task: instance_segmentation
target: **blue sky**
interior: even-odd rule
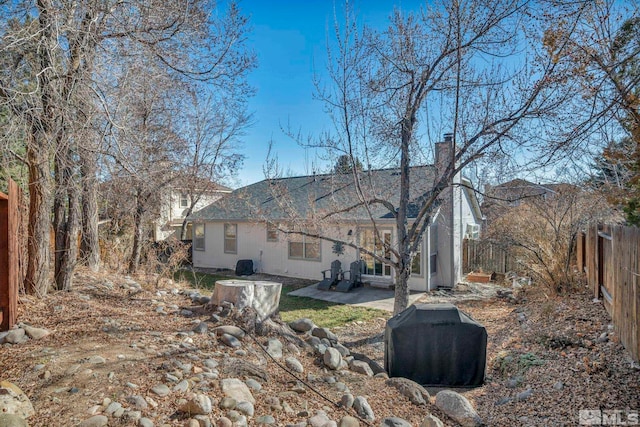
[[[257,90],[257,94],[250,102],[249,108],[254,114],[255,124],[249,129],[244,139],[243,152],[246,157],[243,169],[239,172],[237,185],[246,185],[264,179],[263,168],[266,158],[269,139],[274,141],[273,148],[279,159],[280,166],[286,174],[303,175],[312,173],[313,169],[326,166],[312,150],[306,151],[282,132],[281,127],[289,125],[305,134],[316,135],[329,125],[321,103],[313,99],[313,79],[314,71],[321,74],[325,67],[327,31],[333,31],[334,6],[339,11],[343,8],[341,0],[271,0],[241,0],[240,9],[250,18],[253,29],[249,42],[258,55],[258,67],[250,76],[250,82]],[[417,10],[422,2],[418,0],[399,2],[377,0],[373,1],[360,0],[353,3],[361,22],[380,28],[384,27],[385,23],[395,4],[401,4],[405,10],[408,5]]]

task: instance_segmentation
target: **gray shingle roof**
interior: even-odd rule
[[[232,220],[283,220],[295,218],[322,217],[329,213],[341,211],[339,215],[331,216],[337,220],[365,220],[369,218],[363,206],[355,207],[360,202],[352,174],[342,175],[326,175],[306,176],[264,180],[236,190],[190,216],[189,220],[197,221]],[[376,198],[388,201],[397,207],[399,199],[400,169],[383,169],[379,170],[364,171],[360,175],[360,186],[366,200]],[[415,200],[432,188],[434,180],[434,166],[429,165],[412,167],[410,173],[411,184],[410,200]],[[371,204],[371,209],[374,219],[393,218],[388,209],[381,204]]]

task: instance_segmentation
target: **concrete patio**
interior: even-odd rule
[[[291,292],[287,294],[293,296],[305,297],[342,304],[379,309],[393,312],[394,298],[394,290],[368,286],[362,286],[353,289],[349,292],[325,291],[317,289],[317,283]],[[409,304],[413,303],[426,293],[419,292],[417,293],[411,293],[409,299]]]

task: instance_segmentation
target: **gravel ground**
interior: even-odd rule
[[[529,287],[515,300],[496,298],[496,286],[466,285],[453,292],[436,292],[425,297],[424,302],[452,302],[486,327],[488,332],[486,383],[482,387],[459,391],[472,401],[480,415],[488,426],[551,426],[578,425],[579,411],[587,409],[620,410],[623,422],[629,411],[640,411],[640,371],[619,342],[606,312],[600,303],[594,303],[586,290],[562,297],[550,297]],[[163,378],[164,351],[179,347],[197,319],[178,315],[179,309],[191,303],[186,297],[165,292],[159,296],[157,288],[146,284],[139,293],[120,287],[123,277],[98,277],[85,272],[78,275],[74,292],[57,292],[44,299],[22,297],[19,307],[19,320],[52,330],[52,335],[43,339],[0,349],[0,380],[10,380],[22,388],[32,400],[38,416],[29,420],[31,426],[71,426],[88,417],[91,411],[98,411],[105,398],[122,401],[127,394],[145,394]],[[354,395],[366,395],[379,420],[386,416],[399,416],[418,426],[428,413],[433,413],[451,426],[457,426],[433,405],[415,407],[381,380],[347,372],[338,379],[345,382]],[[384,365],[383,334],[387,318],[383,317],[366,322],[356,322],[334,330],[343,345]],[[271,380],[263,384],[266,396],[289,392],[297,384],[276,365],[268,362],[254,342],[245,339],[246,360],[268,373]],[[328,375],[318,358],[303,351],[298,357],[316,388],[334,402],[341,398],[328,382],[320,380]],[[158,400],[160,407],[143,412],[161,425],[184,426],[186,421],[175,414],[183,395],[176,393]],[[299,390],[289,400],[298,414],[323,409],[336,421],[343,415],[320,396],[308,391],[302,395]],[[237,355],[204,335],[191,337],[198,356],[219,358],[221,364]],[[275,414],[280,426],[301,418]],[[266,414],[271,408],[260,402],[256,404],[256,414]],[[104,357],[106,363],[93,366],[89,360],[91,356]],[[170,314],[158,313],[157,306],[164,306]],[[266,277],[262,278],[281,281],[294,279]],[[214,397],[219,391],[213,383],[211,392]],[[211,419],[221,414],[216,407]],[[135,425],[123,421],[117,425]],[[185,357],[189,355],[180,353],[174,357]]]

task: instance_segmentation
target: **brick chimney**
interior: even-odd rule
[[[445,133],[443,136],[443,141],[435,144],[435,160],[436,174],[439,178],[444,172],[451,162],[451,153],[453,142],[453,133]]]

